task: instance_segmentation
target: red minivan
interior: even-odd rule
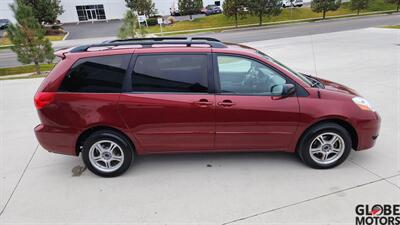
[[[192,152],[199,153],[238,151],[279,151],[294,152],[308,165],[314,168],[330,168],[338,165],[346,159],[351,149],[360,150],[370,148],[374,145],[379,133],[380,117],[368,102],[352,89],[336,83],[296,72],[258,50],[242,45],[224,43],[212,38],[177,38],[173,37],[118,40],[61,50],[55,54],[62,59],[43,82],[35,96],[35,103],[41,123],[35,129],[37,139],[44,148],[51,152],[77,156],[81,153],[86,166],[97,175],[108,177],[120,175],[128,169],[135,156],[145,154]]]

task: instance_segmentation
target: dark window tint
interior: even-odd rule
[[[133,81],[133,91],[144,92],[208,92],[207,77],[207,55],[190,55],[184,54],[182,55],[154,55],[140,56],[137,58],[133,73],[132,83]]]
[[[68,75],[64,79],[60,87],[60,91],[71,92],[110,93],[121,92],[123,80],[125,76],[127,66],[130,59],[130,55],[114,55],[112,56],[108,56],[85,58],[79,60],[73,65]]]

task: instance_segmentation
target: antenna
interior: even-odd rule
[[[318,77],[317,72],[316,59],[315,55],[315,51],[313,39],[313,36],[310,32],[310,39],[312,47],[313,60],[314,66],[314,70],[315,74],[313,74],[317,77]]]

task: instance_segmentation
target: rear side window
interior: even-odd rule
[[[75,92],[98,93],[118,93],[122,91],[122,85],[131,55],[114,55],[110,56],[107,56],[84,58],[77,61],[72,67],[70,71],[63,81],[58,91],[67,92]]]
[[[140,92],[178,92],[201,93],[208,92],[207,73],[207,55],[195,55],[184,54],[180,55],[146,55],[138,56],[134,68],[132,75],[132,85],[133,91]]]

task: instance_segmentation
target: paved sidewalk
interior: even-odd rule
[[[125,175],[109,179],[97,177],[84,168],[80,158],[48,153],[39,146],[33,134],[33,127],[39,123],[33,104],[32,98],[42,79],[0,81],[0,224],[27,224],[196,224],[331,224],[355,224],[355,208],[357,204],[400,203],[400,53],[400,30],[371,28],[367,29],[248,43],[252,46],[259,48],[277,59],[299,71],[314,74],[316,69],[318,76],[336,81],[352,87],[372,102],[382,117],[382,127],[377,144],[373,149],[361,152],[352,152],[348,161],[335,169],[317,170],[306,167],[293,155],[285,153],[238,153],[153,156],[140,157]]]

